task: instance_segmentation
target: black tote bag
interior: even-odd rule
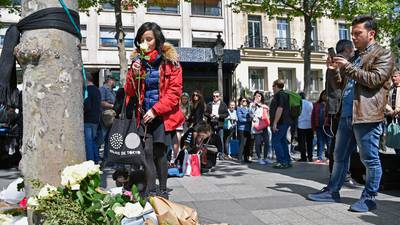
[[[108,162],[125,164],[138,165],[144,165],[144,150],[142,141],[138,133],[138,131],[135,118],[131,119],[126,119],[126,114],[125,97],[122,106],[122,110],[119,118],[115,119],[112,126],[110,131],[108,140],[109,148],[109,153]]]

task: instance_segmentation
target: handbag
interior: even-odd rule
[[[200,155],[198,154],[190,154],[190,161],[191,171],[190,175],[193,176],[201,176],[201,170],[200,159]]]
[[[112,109],[108,109],[108,110],[103,111],[101,115],[101,121],[105,128],[110,128],[112,126],[116,116],[116,112]]]
[[[400,148],[400,125],[397,121],[399,120],[396,118],[394,119],[393,119],[392,123],[390,123],[387,129],[386,140],[386,146],[391,148],[398,149]]]
[[[109,162],[125,164],[139,165],[143,165],[144,161],[144,150],[142,141],[138,133],[135,119],[126,119],[126,106],[127,105],[123,104],[121,113],[119,118],[115,119],[113,124],[110,130],[108,142],[109,144],[109,156],[108,160]]]
[[[261,131],[268,127],[270,124],[269,115],[268,117],[269,113],[269,112],[268,108],[264,107],[263,108],[263,113],[262,117],[258,122],[253,125],[254,127],[257,131]]]
[[[230,119],[226,119],[225,118],[224,125],[223,129],[227,130],[231,129],[233,125]]]

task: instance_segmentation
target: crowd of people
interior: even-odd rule
[[[146,194],[167,196],[167,170],[182,159],[181,150],[193,150],[203,148],[206,143],[216,148],[205,152],[207,162],[203,172],[206,172],[216,164],[216,160],[235,160],[243,164],[253,162],[262,165],[271,164],[272,156],[277,156],[273,168],[286,169],[292,167],[291,145],[297,140],[298,144],[295,148],[300,152],[299,162],[329,163],[331,174],[329,184],[319,192],[308,196],[310,200],[316,201],[339,202],[340,198],[339,192],[348,173],[350,156],[358,148],[361,160],[366,168],[365,188],[359,200],[350,207],[351,211],[364,212],[377,208],[374,199],[377,193],[382,172],[379,156],[380,141],[385,129],[384,122],[397,122],[400,111],[400,72],[395,69],[391,53],[378,45],[375,39],[378,30],[374,18],[367,16],[358,16],[352,23],[352,42],[348,40],[340,40],[336,46],[336,55],[327,57],[326,89],[313,104],[304,93],[298,93],[301,97],[301,113],[295,117],[291,111],[290,96],[285,90],[284,81],[279,79],[272,82],[273,98],[266,101],[263,91],[255,91],[252,96],[241,96],[237,102],[231,100],[228,105],[222,99],[221,91],[215,90],[212,94],[212,101],[207,103],[201,91],[197,89],[191,93],[182,92],[182,71],[176,51],[171,44],[166,43],[160,27],[154,23],[144,23],[138,30],[134,43],[139,52],[141,43],[147,42],[146,60],[142,60],[138,51],[132,54],[132,72],[127,76],[125,86],[114,94],[115,77],[106,76],[104,85],[98,89],[92,84],[93,78],[88,74],[88,90],[89,96],[85,101],[85,135],[87,159],[100,164],[99,147],[104,142],[103,162],[107,162],[108,140],[111,123],[106,118],[118,117],[121,112],[121,106],[125,104],[128,118],[137,121],[140,136],[145,138],[143,143],[145,152],[144,171],[146,178]],[[231,143],[235,138],[239,143],[236,150]],[[136,74],[144,74],[143,79],[137,79]],[[156,177],[159,181],[159,189],[157,190]],[[400,155],[400,149],[395,149],[396,153]],[[293,138],[288,141],[288,134]],[[315,145],[317,150],[314,158]]]

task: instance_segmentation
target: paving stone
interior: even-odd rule
[[[224,192],[214,192],[210,193],[191,193],[191,197],[195,200],[198,201],[215,200],[230,200],[234,199],[234,195],[233,197],[230,193]]]
[[[202,217],[215,223],[228,223],[232,225],[247,225],[254,224],[256,225],[261,224],[265,224],[257,218],[253,216],[250,212],[246,210],[233,200],[216,200],[212,201],[196,201],[195,204],[199,214],[203,216]]]
[[[272,195],[269,193],[261,187],[255,187],[250,185],[242,184],[230,184],[228,185],[219,185],[220,189],[230,194],[236,198],[236,199],[255,198],[268,196]]]
[[[170,200],[178,202],[190,202],[195,201],[195,200],[185,188],[181,187],[173,187],[171,192],[169,192],[170,197],[169,198]]]
[[[170,177],[172,178],[168,178],[167,183],[167,187],[171,188],[176,187],[182,187],[184,186],[180,183],[180,179],[181,179],[183,178],[175,177]]]

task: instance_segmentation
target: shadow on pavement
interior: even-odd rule
[[[398,218],[400,214],[400,205],[398,201],[382,200],[376,199],[378,209],[368,213],[354,213],[354,215],[361,215],[357,217],[367,223],[383,225],[390,224],[399,224],[392,219]],[[273,187],[266,187],[276,191],[296,194],[300,195],[306,199],[308,194],[317,192],[317,189],[302,185],[298,184],[278,183]],[[344,204],[349,206],[358,200],[357,198],[342,197],[341,200],[342,203],[326,203],[329,204]]]

